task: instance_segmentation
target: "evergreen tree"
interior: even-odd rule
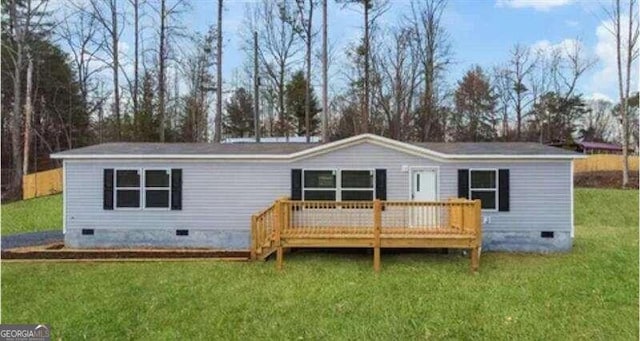
[[[548,92],[534,105],[532,110],[528,115],[530,119],[527,126],[526,135],[526,139],[530,141],[536,141],[541,143],[560,142],[571,143],[573,140],[573,136],[577,129],[577,123],[589,110],[580,95],[576,95],[567,97],[562,96],[555,92]]]
[[[302,71],[298,71],[293,75],[291,80],[286,84],[286,108],[287,114],[293,118],[297,136],[302,136],[306,134],[305,119],[305,96],[307,81]],[[319,119],[318,114],[321,110],[318,105],[318,101],[312,86],[310,86],[310,110],[309,114],[310,124],[310,131],[312,136],[318,133],[319,123]]]
[[[253,99],[250,93],[242,87],[236,89],[233,95],[225,107],[226,111],[223,124],[224,134],[234,137],[240,137],[251,136],[254,128],[253,119],[253,113],[254,109],[253,104]]]

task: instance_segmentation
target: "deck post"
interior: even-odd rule
[[[259,243],[258,241],[257,230],[257,217],[254,213],[251,218],[251,251],[250,249],[251,260],[256,260],[257,258],[257,251]]]
[[[379,273],[381,265],[381,258],[380,251],[381,244],[380,240],[381,230],[381,202],[379,199],[375,199],[373,204],[374,214],[373,220],[374,246],[374,257],[373,261],[374,265],[374,271]]]
[[[471,272],[476,273],[479,269],[480,256],[481,240],[481,228],[482,223],[481,212],[481,204],[480,200],[474,200],[473,209],[473,214],[474,218],[473,220],[474,244],[471,250]]]
[[[283,226],[282,203],[280,200],[277,200],[275,204],[275,220],[276,224],[275,229],[275,234],[276,258],[276,264],[277,270],[282,270],[283,266],[283,249],[281,241],[281,235]]]

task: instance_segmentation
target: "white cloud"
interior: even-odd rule
[[[534,43],[530,46],[531,50],[535,53],[541,53],[548,57],[555,51],[560,51],[564,53],[575,50],[576,46],[580,47],[581,42],[575,39],[565,39],[557,43],[553,43],[548,40],[541,40]]]
[[[602,21],[596,29],[597,42],[595,48],[595,53],[599,60],[599,67],[593,75],[590,84],[590,90],[595,93],[604,93],[613,95],[617,95],[618,91],[618,79],[617,58],[615,38],[610,30],[613,26],[611,21]],[[631,89],[637,89],[638,83],[638,77],[637,68],[634,66],[632,70]],[[622,60],[623,67],[626,62],[626,50],[623,43]],[[621,24],[622,27],[627,27],[628,19],[623,17]]]
[[[585,99],[595,101],[602,100],[610,102],[614,102],[614,100],[612,98],[605,94],[597,92],[595,92],[590,95],[586,96]]]
[[[542,11],[547,11],[553,8],[567,5],[571,4],[575,0],[496,0],[496,6],[500,7],[521,8],[531,8],[535,10]]]

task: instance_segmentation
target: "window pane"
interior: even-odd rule
[[[496,188],[496,171],[471,171],[471,188]]]
[[[343,190],[342,193],[342,201],[372,201],[373,199],[373,191],[351,191]]]
[[[169,172],[165,170],[145,170],[145,187],[169,187],[169,178],[170,180]]]
[[[140,207],[140,190],[117,190],[116,197],[116,207],[133,207],[135,208]]]
[[[145,195],[145,207],[152,208],[169,208],[169,190],[146,190]]]
[[[373,174],[369,171],[342,171],[341,176],[341,184],[343,188],[373,188]]]
[[[481,200],[481,208],[484,209],[495,209],[496,207],[496,192],[494,191],[471,191],[471,199],[473,200],[477,199]]]
[[[117,170],[116,175],[117,173],[116,180],[116,187],[140,187],[140,175],[138,174],[138,170]]]
[[[311,190],[308,190],[304,191],[304,200],[320,200],[335,201],[336,199],[336,192],[334,191],[329,191]]]
[[[336,182],[335,178],[334,171],[328,170],[330,171],[304,171],[304,188],[336,188]]]

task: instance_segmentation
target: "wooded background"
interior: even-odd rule
[[[442,18],[448,7],[445,0],[416,0],[396,21],[381,23],[380,17],[394,4],[383,0],[276,0],[247,3],[241,37],[247,61],[230,79],[221,79],[224,56],[221,29],[224,24],[224,1],[211,1],[211,13],[217,23],[205,32],[190,31],[187,21],[192,8],[187,0],[86,0],[80,1],[2,0],[2,197],[20,196],[22,175],[56,166],[47,156],[55,151],[112,141],[187,142],[219,142],[227,137],[254,137],[256,107],[260,136],[321,136],[325,142],[367,132],[405,141],[503,141],[570,142],[577,139],[638,145],[638,93],[633,94],[629,84],[637,55],[638,17],[636,2],[615,0],[602,6],[601,16],[610,20],[610,33],[616,37],[620,95],[617,103],[586,99],[577,89],[578,82],[596,61],[584,52],[580,41],[550,50],[537,50],[515,42],[507,59],[491,65],[473,65],[455,85],[446,81],[460,51],[455,51]],[[327,41],[326,6],[339,6],[357,11],[362,24],[362,36],[345,51],[335,51]],[[126,54],[119,50],[125,32],[133,31],[133,46]],[[326,70],[338,68],[339,72],[329,81]],[[328,86],[339,78],[343,86],[336,90]],[[323,25],[316,24],[321,16]]]

